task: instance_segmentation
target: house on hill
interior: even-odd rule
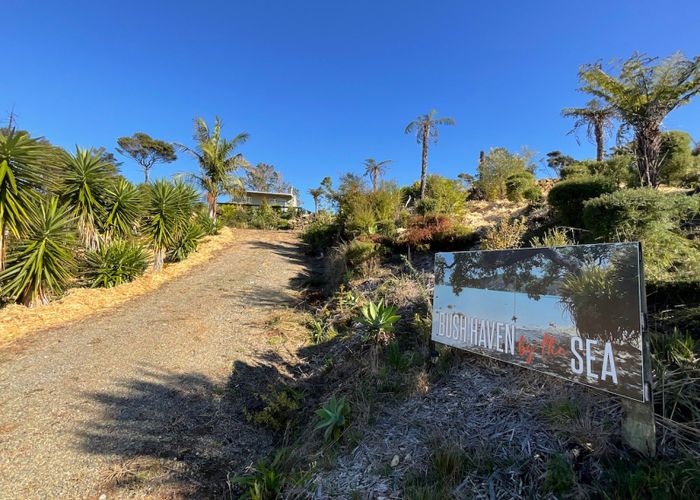
[[[291,208],[296,208],[298,205],[297,197],[290,188],[290,192],[285,193],[281,192],[271,192],[248,190],[238,196],[233,196],[230,202],[220,204],[224,205],[230,205],[246,207],[260,207],[265,203],[272,208],[285,211]]]

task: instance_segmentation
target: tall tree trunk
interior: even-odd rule
[[[594,132],[596,144],[596,160],[599,162],[603,161],[604,157],[604,131],[602,125],[596,123],[594,126]]]
[[[376,172],[372,172],[372,188],[373,192],[376,192],[377,178],[377,172],[375,171]]]
[[[145,184],[150,184],[150,178],[149,171],[149,167],[144,167],[144,170]]]
[[[314,213],[318,213],[318,201],[317,197],[314,197]]]
[[[429,139],[429,129],[430,128],[426,127],[423,132],[422,147],[422,162],[421,171],[420,194],[420,199],[423,200],[425,196],[427,171]]]
[[[637,130],[635,144],[636,142],[636,150],[637,162],[642,186],[656,188],[659,184],[659,173],[661,162],[661,133],[658,127],[653,127],[642,130]]]
[[[209,192],[207,195],[207,200],[209,207],[209,216],[212,221],[216,224],[217,216],[217,193],[213,193]]]

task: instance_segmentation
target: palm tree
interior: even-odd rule
[[[319,205],[319,201],[321,197],[324,193],[325,192],[323,188],[319,187],[320,188],[313,188],[309,189],[308,193],[312,196],[314,203],[314,212],[317,213]]]
[[[422,162],[421,169],[420,198],[423,199],[425,195],[428,160],[428,149],[430,140],[437,144],[438,134],[437,126],[448,125],[455,125],[454,119],[448,117],[436,118],[437,111],[434,109],[428,114],[424,115],[420,115],[406,126],[405,133],[410,134],[415,133],[417,142],[422,144]]]
[[[19,238],[22,227],[28,216],[27,212],[30,205],[32,197],[42,184],[42,168],[43,158],[42,145],[37,139],[31,139],[26,132],[18,132],[11,128],[0,132],[0,272],[5,268],[5,259],[8,236],[12,235]]]
[[[610,132],[612,128],[612,121],[616,114],[615,110],[610,106],[604,106],[596,99],[591,99],[584,108],[566,108],[562,110],[562,116],[568,118],[575,118],[574,127],[569,133],[574,135],[578,129],[585,126],[587,137],[596,144],[596,161],[603,161],[604,155],[605,138]]]
[[[196,119],[194,138],[197,144],[194,150],[178,143],[179,147],[197,159],[200,169],[199,174],[188,174],[189,178],[201,187],[206,193],[206,197],[209,210],[209,217],[216,222],[218,197],[224,193],[233,193],[242,189],[242,182],[233,175],[236,170],[248,164],[241,153],[235,153],[236,148],[247,141],[249,134],[242,132],[229,141],[221,136],[222,124],[220,118],[216,116],[213,130],[210,130],[205,121],[200,118]]]
[[[391,160],[385,160],[378,162],[374,158],[369,158],[364,161],[365,170],[365,174],[371,178],[372,184],[372,191],[376,193],[377,184],[377,178],[383,175],[387,165],[393,161]]]
[[[102,237],[100,230],[106,215],[107,192],[112,175],[113,166],[104,160],[103,155],[97,150],[77,147],[74,155],[64,152],[62,154],[64,173],[59,189],[61,201],[69,206],[77,220],[79,237],[81,242],[87,250],[98,250]]]
[[[19,301],[29,307],[49,303],[49,292],[58,293],[65,287],[72,277],[75,263],[71,248],[74,239],[72,210],[66,205],[60,206],[56,197],[45,200],[40,200],[35,204],[28,207],[24,236],[18,241],[9,258],[7,268],[0,275],[0,293]]]

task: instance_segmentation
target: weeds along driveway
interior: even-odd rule
[[[269,449],[271,439],[246,423],[234,394],[239,383],[254,383],[256,378],[285,364],[284,353],[270,355],[270,343],[265,336],[265,322],[275,308],[282,308],[294,300],[293,280],[304,272],[305,262],[296,235],[286,232],[242,231],[238,240],[209,261],[155,291],[84,321],[38,334],[24,340],[20,350],[0,351],[0,499],[23,498],[125,496],[205,496],[220,494],[221,474],[250,462]]]

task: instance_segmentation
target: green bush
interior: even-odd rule
[[[651,188],[641,188],[620,191],[598,197],[587,202],[583,210],[583,217],[586,228],[592,231],[595,238],[609,240],[621,236],[642,236],[650,230],[659,227],[671,230],[680,228],[681,224],[691,220],[700,213],[700,196],[689,196],[682,194],[667,194]]]
[[[669,194],[646,188],[619,191],[590,200],[584,204],[583,217],[586,228],[590,230],[594,238],[603,241],[642,241],[644,254],[646,276],[652,281],[700,281],[700,245],[686,233],[692,230],[700,213],[700,195]]]
[[[246,209],[233,205],[219,205],[219,219],[223,225],[234,228],[244,228],[248,227],[249,213]]]
[[[369,276],[378,268],[381,251],[381,245],[372,241],[366,241],[355,238],[349,245],[345,254],[346,265],[347,271],[358,271],[363,276]]]
[[[590,172],[586,165],[582,163],[577,163],[565,166],[561,168],[559,175],[562,180],[566,180],[575,177],[585,176],[590,175]]]
[[[311,223],[305,227],[301,234],[302,241],[308,245],[312,253],[321,253],[326,251],[334,245],[338,237],[339,227],[330,216],[325,216],[318,214]]]
[[[319,422],[314,430],[322,430],[325,441],[336,441],[340,438],[342,431],[348,426],[351,409],[349,403],[343,398],[337,399],[333,394],[330,399],[315,412],[319,418]]]
[[[552,206],[559,221],[564,225],[572,227],[580,228],[584,227],[584,222],[582,217],[583,205],[588,200],[616,190],[616,186],[611,180],[604,177],[596,176],[582,176],[571,178],[557,183],[550,191],[548,195],[548,203]]]
[[[524,170],[509,176],[506,180],[506,196],[510,201],[519,202],[525,199],[534,200],[538,199],[542,194],[536,184],[535,176],[530,171]]]
[[[114,287],[130,281],[143,274],[148,264],[148,253],[140,243],[118,240],[108,245],[103,245],[99,250],[87,252],[85,256],[87,266],[86,277],[92,287]]]

